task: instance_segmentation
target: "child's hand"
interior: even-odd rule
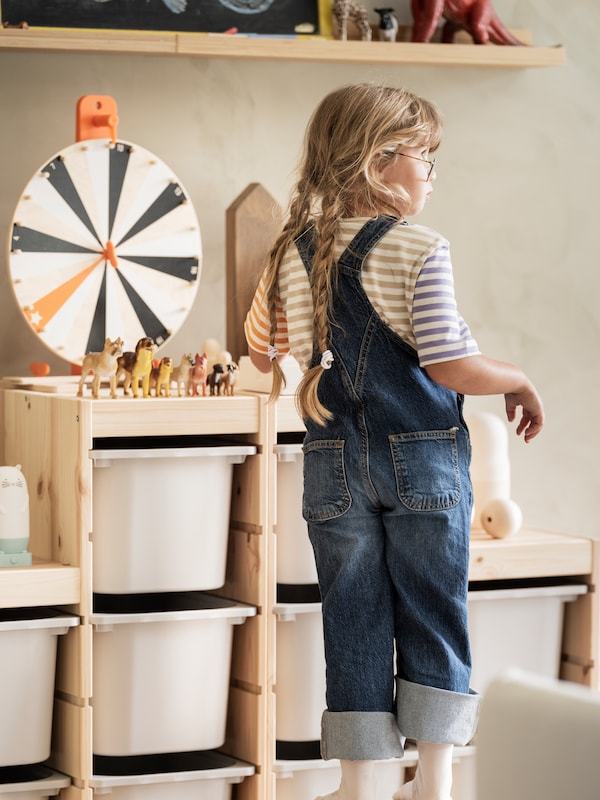
[[[517,426],[516,433],[519,435],[524,434],[524,441],[527,443],[540,433],[544,424],[544,411],[541,399],[534,387],[532,385],[530,389],[517,393],[509,393],[505,394],[505,400],[507,417],[510,422],[514,421],[517,415],[517,409],[520,405],[522,409],[521,418]]]

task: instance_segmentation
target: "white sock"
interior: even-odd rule
[[[340,786],[333,792],[327,795],[315,798],[317,800],[375,800],[375,790],[374,761],[358,761],[340,760],[341,778]]]
[[[414,779],[403,785],[393,796],[393,800],[451,800],[453,744],[440,744],[417,741],[417,748],[419,756],[416,773]]]

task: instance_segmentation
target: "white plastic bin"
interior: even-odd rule
[[[89,452],[94,464],[93,481],[93,583],[95,592],[118,594],[143,592],[202,591],[220,588],[224,584],[229,526],[233,465],[244,461],[248,455],[256,453],[256,446],[232,445],[138,449],[96,449]]]
[[[321,603],[282,604],[278,603],[273,608],[277,616],[276,635],[276,742],[311,742],[320,740],[321,717],[326,705],[325,694],[325,663],[323,639]]]
[[[241,782],[256,771],[254,766],[219,753],[210,753],[176,754],[152,757],[151,772],[114,775],[94,775],[90,782],[95,796],[110,794],[111,800],[199,800],[230,800],[232,784]],[[181,768],[176,769],[179,762],[183,762]]]
[[[469,592],[469,624],[473,667],[471,685],[477,691],[483,693],[489,682],[501,672],[511,667],[517,667],[530,672],[549,677],[558,677],[560,658],[564,604],[573,601],[588,590],[585,585],[536,586],[521,588],[502,588]]]
[[[256,608],[200,593],[168,596],[169,610],[149,610],[151,594],[139,601],[146,610],[115,613],[93,613],[91,617],[93,628],[93,750],[95,754],[114,756],[216,749],[224,744],[229,688],[233,627],[256,613]],[[159,601],[166,603],[164,594]]]
[[[34,765],[23,767],[17,766],[4,769],[0,769],[0,800],[45,800],[58,794],[61,789],[71,784],[71,779],[67,776],[57,772],[43,765]]]
[[[303,477],[303,453],[301,444],[276,444],[275,449],[278,458],[277,475],[277,584],[316,584],[318,579],[312,546],[308,537],[307,525],[302,515]]]
[[[55,609],[43,608],[27,609],[0,609],[0,685],[2,689],[0,696],[0,767],[32,764],[44,761],[50,756],[57,646],[57,636],[67,633],[68,629],[79,624],[78,616],[64,614]]]
[[[328,794],[338,788],[341,775],[338,760],[278,760],[273,764],[276,777],[276,800],[308,800]],[[389,800],[404,782],[406,768],[414,766],[416,762],[416,752],[407,751],[403,759],[392,759],[380,761],[375,765],[375,800]]]

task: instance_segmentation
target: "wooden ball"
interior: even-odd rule
[[[496,498],[489,501],[484,507],[481,512],[481,522],[485,531],[495,538],[506,538],[516,533],[522,527],[523,516],[520,508],[517,503],[509,499],[500,498]]]

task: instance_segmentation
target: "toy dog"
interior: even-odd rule
[[[150,389],[154,388],[156,398],[160,397],[164,388],[165,397],[170,397],[170,389],[171,377],[173,370],[173,362],[171,357],[163,357],[160,361],[157,366],[153,366],[150,377]]]
[[[131,387],[134,397],[139,397],[139,380],[142,379],[142,393],[144,397],[148,397],[150,380],[154,350],[154,341],[148,337],[144,337],[137,341],[135,352],[127,351],[117,360],[117,380],[124,376],[123,390],[126,397]]]
[[[214,363],[212,373],[208,375],[207,382],[211,396],[220,394],[221,392],[223,376],[225,372],[224,364],[220,363]]]
[[[207,357],[206,353],[200,354],[196,353],[194,361],[194,365],[190,372],[187,394],[194,396],[200,396],[198,395],[206,396],[207,378]],[[200,392],[198,387],[200,387]]]
[[[174,368],[169,382],[176,384],[178,397],[186,394],[191,370],[194,365],[194,360],[190,352],[182,356],[179,366]]]
[[[93,379],[91,385],[92,395],[96,400],[99,396],[99,389],[101,377],[110,375],[110,394],[112,398],[116,398],[117,368],[118,359],[123,355],[123,341],[119,338],[113,341],[107,337],[102,352],[90,352],[83,359],[81,376],[78,387],[77,396],[82,398],[85,381],[89,373],[93,373]]]

